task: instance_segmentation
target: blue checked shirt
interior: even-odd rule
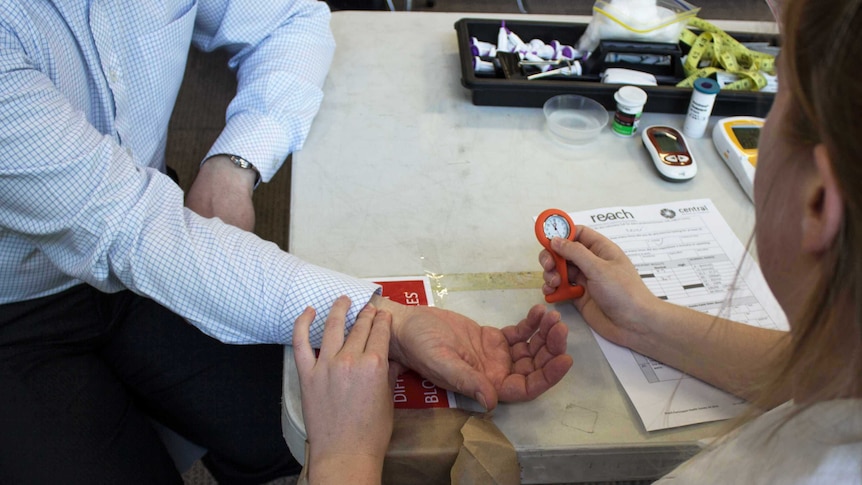
[[[228,109],[226,127],[207,156],[219,153],[239,154],[258,167],[265,182],[273,176],[288,153],[300,148],[322,97],[321,88],[335,47],[329,29],[329,11],[324,3],[311,0],[0,0],[0,287],[0,304],[33,299],[85,283],[109,293],[126,288],[156,300],[219,340],[235,343],[266,342],[290,343],[294,319],[309,305],[320,311],[311,334],[319,342],[323,318],[336,297],[346,293],[354,302],[347,320],[351,322],[376,289],[375,285],[306,263],[278,249],[276,245],[214,219],[205,219],[184,208],[182,191],[163,173],[168,120],[181,82],[190,42],[207,51],[225,47],[238,77],[238,92]]]

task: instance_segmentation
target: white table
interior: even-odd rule
[[[303,150],[293,155],[289,250],[307,261],[360,277],[437,275],[437,305],[463,313],[485,324],[502,326],[518,321],[533,304],[544,302],[537,281],[539,245],[533,233],[533,217],[550,206],[572,211],[599,207],[635,205],[709,197],[741,240],[748,241],[753,225],[753,207],[730,171],[718,157],[709,138],[690,140],[700,173],[690,182],[676,184],[660,180],[638,138],[624,139],[605,130],[595,142],[582,148],[561,145],[548,137],[541,109],[472,106],[469,91],[461,86],[457,41],[453,25],[459,18],[472,17],[588,22],[590,18],[443,13],[335,12],[331,23],[338,47],[324,90],[326,96]],[[649,433],[643,428],[583,320],[570,304],[556,305],[570,327],[568,350],[576,364],[559,385],[532,402],[500,405],[494,421],[515,446],[523,469],[523,484],[651,478],[697,451],[696,440],[716,434],[720,424],[701,425]],[[731,31],[775,32],[774,23],[726,22],[719,25]],[[645,113],[641,126],[661,123],[682,128],[682,115]],[[299,395],[288,387],[285,413],[296,415]],[[292,451],[301,458],[301,437],[294,436]]]

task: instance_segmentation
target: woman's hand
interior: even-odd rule
[[[586,290],[583,296],[573,301],[588,324],[602,336],[615,343],[630,347],[649,330],[648,323],[651,319],[650,315],[659,307],[663,306],[644,284],[631,261],[615,243],[591,228],[579,225],[575,241],[556,238],[551,243],[554,251],[568,261],[570,282],[582,285]],[[544,281],[543,292],[550,295],[561,283],[552,255],[544,249],[539,256],[539,261],[544,270]]]
[[[316,312],[309,308],[296,320],[293,337],[294,354],[302,391],[302,408],[310,449],[308,467],[309,483],[380,483],[384,458],[393,428],[393,405],[392,396],[395,374],[389,369],[388,354],[391,328],[391,314],[368,305],[360,313],[349,335],[345,338],[345,316],[350,304],[348,297],[340,297],[334,304],[325,323],[320,353],[316,359],[309,341],[309,328]]]

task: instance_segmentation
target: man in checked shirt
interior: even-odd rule
[[[566,328],[556,313],[537,309],[508,334],[443,310],[404,308],[380,298],[376,285],[303,262],[249,232],[255,224],[251,193],[259,181],[268,182],[287,155],[301,146],[322,97],[321,87],[334,52],[327,5],[313,0],[164,0],[152,3],[108,0],[0,1],[0,259],[0,483],[181,483],[181,478],[150,422],[152,417],[209,450],[204,461],[220,483],[260,483],[298,471],[280,432],[282,345],[291,343],[294,322],[309,306],[319,310],[310,325],[311,344],[319,344],[328,310],[341,294],[349,298],[345,321],[350,328],[367,302],[392,316],[390,358],[493,408],[499,400],[530,400],[560,380],[572,363],[565,353]],[[191,44],[204,51],[224,49],[238,80],[238,92],[228,109],[226,126],[210,150],[187,197],[165,173],[164,152],[168,124]]]

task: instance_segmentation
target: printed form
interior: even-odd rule
[[[659,298],[700,311],[756,326],[786,330],[788,326],[783,312],[768,287],[759,268],[709,199],[703,199],[643,206],[607,208],[571,213],[572,221],[579,225],[588,225],[611,239],[630,257],[648,288]],[[610,342],[593,332],[603,352],[638,413],[645,428],[650,431],[730,418],[740,413],[746,405],[745,401],[652,359]]]

